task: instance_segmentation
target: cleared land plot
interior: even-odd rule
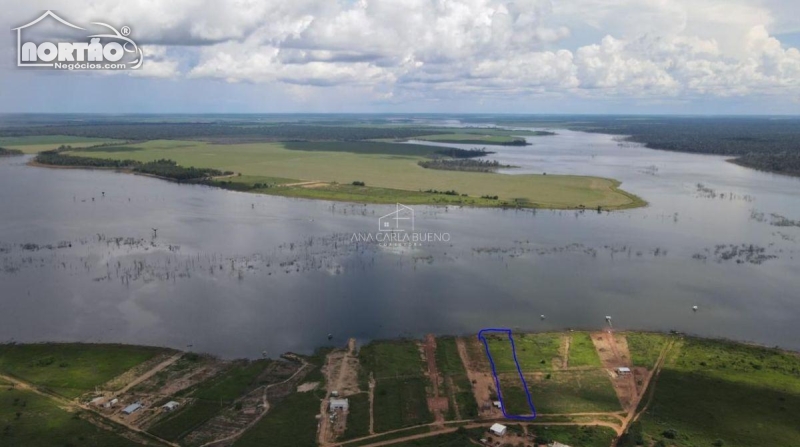
[[[347,424],[344,434],[337,440],[344,440],[357,438],[369,435],[370,414],[369,397],[368,393],[361,393],[346,397],[349,401],[349,409],[347,417]]]
[[[478,410],[471,384],[458,351],[455,338],[451,337],[437,338],[436,361],[438,369],[443,378],[445,390],[450,400],[450,404],[447,419],[462,419],[477,418]]]
[[[77,416],[58,407],[53,400],[29,391],[13,389],[3,389],[0,393],[0,439],[0,445],[8,447],[55,446],[127,447],[131,447],[139,445],[111,431],[104,430]]]
[[[546,374],[526,374],[526,380],[535,407],[538,413],[552,414],[557,413],[616,412],[622,411],[618,399],[607,374],[601,370],[573,370],[569,371],[558,371]],[[530,414],[525,394],[520,385],[519,379],[509,374],[501,377],[501,386],[507,411],[511,414]]]
[[[517,359],[523,373],[535,371],[550,371],[553,367],[553,362],[560,362],[559,353],[561,338],[561,334],[549,333],[533,334],[513,333]],[[517,372],[517,368],[513,356],[511,344],[506,334],[499,335],[488,335],[486,336],[497,373]]]
[[[168,349],[119,345],[87,344],[66,344],[49,343],[45,344],[13,345],[0,345],[0,372],[9,374],[67,397],[76,397],[90,391],[139,364],[151,359],[160,354],[173,352]]]
[[[290,395],[273,408],[252,428],[233,444],[237,447],[261,447],[265,446],[276,447],[313,447],[317,446],[316,434],[317,422],[315,415],[319,414],[320,400],[312,391],[307,393],[294,393]]]
[[[568,365],[571,367],[602,367],[601,362],[594,345],[589,334],[584,332],[576,332],[570,334],[571,339],[569,347],[569,354]]]
[[[371,372],[376,380],[387,378],[408,377],[423,377],[424,365],[420,356],[419,348],[416,342],[408,340],[401,341],[385,341],[373,342],[361,348],[359,352],[359,360],[362,367],[366,372]]]
[[[239,362],[220,375],[200,384],[188,393],[193,400],[192,403],[158,421],[148,429],[149,432],[168,440],[173,441],[181,438],[216,415],[238,398],[257,386],[259,376],[269,364],[271,360],[261,360],[250,362]]]
[[[86,137],[81,137],[57,135],[44,135],[40,136],[12,137],[4,137],[0,138],[0,147],[21,150],[26,153],[35,153],[56,148],[62,145],[68,145],[76,148],[80,148],[107,143],[122,143],[122,141],[110,139]]]
[[[423,377],[416,378],[386,379],[377,381],[373,406],[374,416],[374,428],[376,433],[433,422],[434,418],[428,409],[426,388],[429,383],[427,379]]]
[[[642,205],[641,200],[618,189],[618,181],[595,177],[548,175],[513,175],[429,170],[416,164],[435,148],[425,146],[376,142],[314,142],[292,143],[214,144],[202,142],[157,140],[125,147],[136,149],[125,152],[82,151],[76,155],[115,159],[129,159],[146,162],[164,158],[174,160],[180,165],[234,171],[243,175],[226,179],[242,188],[251,188],[255,183],[284,184],[290,179],[348,185],[355,181],[365,182],[366,186],[355,190],[291,187],[270,187],[255,190],[263,193],[299,197],[386,203],[379,198],[389,194],[384,190],[399,190],[409,193],[402,203],[434,203],[433,198],[477,206],[500,206],[503,202],[518,203],[522,206],[534,206],[554,208],[574,208],[580,205],[590,208],[601,206],[605,209],[623,208]],[[429,190],[454,191],[471,197],[450,196],[419,192]],[[498,196],[501,200],[479,199],[483,195]],[[402,197],[402,193],[393,193],[392,201]],[[373,187],[378,198],[370,200]],[[260,177],[267,181],[253,181]],[[280,179],[277,183],[268,179]]]
[[[661,352],[666,345],[669,339],[669,335],[650,333],[627,333],[623,335],[627,341],[632,363],[635,366],[641,366],[650,369],[654,366]],[[618,333],[617,337],[623,336]]]

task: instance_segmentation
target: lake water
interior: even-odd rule
[[[611,136],[557,130],[557,137],[530,137],[531,147],[497,147],[491,158],[517,167],[507,173],[594,174],[621,180],[623,188],[650,202],[646,208],[611,213],[415,207],[416,231],[448,233],[451,241],[399,248],[352,242],[352,233],[377,232],[378,218],[396,207],[299,200],[241,193],[110,172],[28,167],[25,158],[0,158],[0,340],[110,342],[162,345],[234,357],[275,356],[287,350],[306,352],[330,342],[341,344],[350,336],[365,339],[434,334],[471,334],[487,326],[539,331],[573,328],[600,329],[609,314],[615,328],[681,331],[800,349],[800,180],[754,171],[728,163],[721,157],[664,152],[616,142]]]

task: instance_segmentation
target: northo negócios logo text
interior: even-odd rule
[[[27,68],[42,67],[71,70],[106,70],[137,69],[141,66],[143,59],[142,49],[129,37],[131,30],[127,25],[118,29],[103,22],[92,22],[92,25],[105,28],[102,32],[83,36],[71,41],[46,38],[34,39],[25,37],[35,31],[35,27],[42,27],[45,19],[53,19],[53,25],[59,28],[58,34],[73,34],[79,31],[90,32],[85,28],[75,25],[48,10],[36,19],[24,25],[13,29],[17,34],[17,66]]]

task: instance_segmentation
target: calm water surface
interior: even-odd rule
[[[308,352],[325,343],[330,332],[337,344],[352,336],[363,339],[421,335],[428,332],[467,334],[492,325],[539,331],[572,328],[601,329],[608,314],[617,328],[685,331],[800,349],[800,180],[740,168],[719,157],[657,151],[615,141],[611,136],[558,130],[557,137],[531,137],[532,147],[498,147],[492,158],[518,167],[507,174],[532,173],[597,175],[620,179],[623,188],[649,201],[649,207],[621,212],[527,211],[415,207],[417,231],[450,233],[450,242],[398,248],[351,242],[352,232],[375,232],[378,218],[395,207],[310,201],[246,194],[109,172],[28,167],[23,158],[0,159],[0,341],[105,341],[186,347],[227,357],[256,357],[266,350],[272,357],[288,350]]]

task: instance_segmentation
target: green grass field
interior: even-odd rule
[[[437,148],[425,146],[379,142],[305,142],[283,143],[221,144],[191,141],[155,140],[134,145],[124,145],[131,150],[125,151],[111,147],[106,150],[79,151],[77,155],[114,159],[130,159],[145,162],[165,158],[174,160],[180,165],[233,171],[243,176],[225,179],[241,189],[251,188],[255,183],[267,183],[273,187],[258,189],[254,192],[295,197],[376,203],[401,202],[411,204],[449,203],[473,206],[518,206],[565,209],[583,206],[587,208],[621,209],[644,205],[640,199],[618,189],[619,183],[613,180],[595,177],[558,175],[513,175],[433,170],[422,168],[417,163]],[[274,186],[301,182],[323,182],[331,185],[301,186]],[[429,190],[444,191],[455,190],[460,196],[451,196],[420,192]],[[365,182],[367,187],[347,188],[355,181]],[[499,200],[481,199],[480,196],[498,196]]]
[[[67,136],[61,135],[43,135],[41,136],[11,137],[4,137],[0,138],[0,147],[21,150],[26,153],[37,153],[42,151],[54,149],[62,145],[68,145],[77,148],[81,148],[100,144],[109,143],[122,142],[117,140],[99,138]]]
[[[337,440],[342,440],[353,439],[369,435],[369,424],[370,420],[369,405],[369,395],[366,393],[351,395],[347,397],[349,401],[349,408],[345,433]]]
[[[526,380],[533,403],[538,413],[612,412],[622,410],[609,378],[605,371],[597,370],[563,371],[548,373],[550,377],[538,375],[534,376],[526,374]],[[529,414],[530,410],[518,376],[512,374],[508,374],[501,377],[501,386],[507,411],[513,414]]]
[[[626,339],[631,357],[631,360],[634,366],[642,366],[651,369],[655,364],[662,350],[666,345],[669,339],[668,335],[653,333],[624,333]]]
[[[645,438],[651,441],[681,447],[714,445],[733,446],[775,445],[786,446],[800,445],[800,358],[797,354],[721,341],[686,339],[676,354],[670,356],[657,382],[654,400],[641,420]]]
[[[553,441],[572,446],[589,447],[608,447],[616,436],[613,430],[606,427],[602,427],[554,426],[556,425],[548,426],[535,426],[531,431],[535,434],[537,441],[541,444],[548,444]]]
[[[429,382],[425,377],[413,377],[415,378],[385,379],[377,381],[375,391],[375,400],[373,404],[374,418],[374,428],[376,433],[433,422],[433,417],[428,408],[426,389]]]
[[[63,410],[52,400],[29,391],[3,388],[0,392],[0,445],[7,447],[24,447],[75,446],[98,447],[131,447],[139,445],[113,432],[99,428],[75,414]]]
[[[317,447],[316,436],[317,421],[315,415],[319,413],[320,399],[313,393],[308,393],[293,393],[273,408],[253,427],[234,443],[234,447],[260,447],[264,446],[277,447]]]
[[[417,343],[409,340],[402,340],[398,341],[381,341],[373,342],[360,348],[359,355],[360,364],[365,372],[371,372],[376,380],[387,378],[406,377],[418,377],[423,375],[423,364]]]
[[[555,333],[525,334],[513,333],[517,359],[521,368],[524,373],[536,371],[552,370],[553,360],[559,357],[559,352],[561,340],[561,334]],[[510,342],[505,334],[487,336],[491,355],[498,373],[517,372],[517,368],[514,360]]]
[[[68,344],[49,343],[22,345],[12,344],[0,345],[0,372],[12,375],[67,397],[76,397],[88,392],[141,363],[169,350],[157,348],[122,345],[87,344]]]
[[[593,343],[589,334],[585,332],[575,332],[570,334],[571,338],[568,357],[568,365],[571,367],[601,367],[601,362]]]

